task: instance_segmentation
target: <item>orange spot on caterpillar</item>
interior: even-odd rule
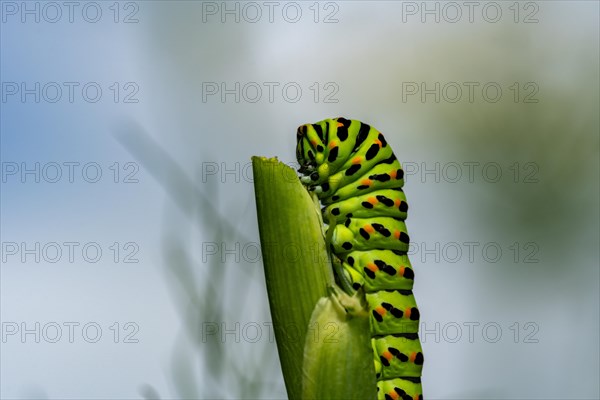
[[[374,142],[379,145],[380,149],[382,146],[382,144],[380,140],[379,139],[375,139]]]
[[[387,310],[381,306],[377,307],[376,306],[375,310],[379,315],[384,316],[387,312]]]
[[[374,227],[373,229],[372,225],[368,224],[363,227],[363,228],[366,232],[370,234],[374,232]]]
[[[388,396],[394,400],[400,399],[399,398],[398,392],[397,394],[394,390],[393,390],[388,393]]]
[[[411,308],[409,307],[407,308],[406,308],[404,312],[404,316],[406,319],[410,319],[411,312]]]
[[[372,181],[369,179],[365,179],[361,181],[361,184],[366,186],[370,186],[372,185]]]
[[[404,276],[405,268],[405,266],[401,266],[398,270],[398,275],[400,276]]]
[[[341,122],[338,122],[337,125],[338,128],[343,126],[345,125]]]
[[[401,202],[399,199],[396,199],[395,202],[395,206],[398,207],[400,206]]]
[[[382,354],[382,356],[386,358],[388,361],[392,360],[393,356],[389,351],[384,351]]]
[[[373,263],[368,263],[367,266],[368,269],[374,272],[377,272],[378,271],[378,267]]]
[[[389,173],[389,174],[392,179],[396,179],[397,175],[397,171],[395,170],[394,170]]]
[[[409,360],[411,363],[415,363],[414,362],[416,358],[416,352],[412,352],[409,358]]]
[[[373,205],[376,205],[378,202],[378,200],[374,197],[370,197],[366,200]]]
[[[329,148],[331,149],[337,146],[337,143],[335,141],[331,141],[329,144]]]
[[[315,139],[311,139],[310,142],[313,147],[316,147],[318,143],[319,142]]]
[[[394,237],[397,239],[401,238],[400,237],[400,232],[397,230],[395,230],[394,233]]]
[[[415,394],[413,397],[413,400],[420,400],[420,396],[419,394]]]
[[[357,165],[355,164],[360,164],[362,161],[362,157],[360,156],[356,156],[356,157],[352,159],[352,164]]]

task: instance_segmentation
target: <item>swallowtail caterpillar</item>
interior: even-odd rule
[[[377,382],[377,399],[422,400],[421,373],[424,359],[418,335],[419,313],[412,291],[414,279],[413,269],[407,255],[409,240],[405,224],[408,206],[402,189],[404,173],[399,162],[382,134],[368,124],[340,117],[298,127],[296,155],[300,166],[301,182],[321,200],[323,219],[328,226],[326,236],[338,283],[347,294],[365,296],[370,318],[371,336]]]

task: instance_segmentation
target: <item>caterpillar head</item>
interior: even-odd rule
[[[302,180],[304,184],[318,185],[324,183],[336,168],[332,168],[332,162],[338,159],[337,155],[339,150],[338,145],[339,139],[337,135],[339,126],[343,126],[345,134],[341,137],[347,138],[347,128],[352,121],[339,117],[341,118],[328,119],[312,124],[305,124],[300,126],[297,131],[297,141],[296,156],[300,165],[299,172],[306,176]],[[343,156],[339,160],[343,162]]]
[[[299,172],[306,175],[312,175],[324,161],[324,156],[325,146],[323,142],[323,129],[321,125],[317,124],[304,124],[299,127],[297,131],[297,141],[296,156],[300,166]]]

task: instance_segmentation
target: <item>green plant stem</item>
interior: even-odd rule
[[[313,309],[320,298],[327,295],[327,287],[333,280],[326,275],[331,270],[318,216],[318,211],[308,193],[298,181],[295,171],[274,159],[268,159],[261,157],[252,157],[257,211],[261,244],[269,302],[280,359],[289,399],[299,398],[302,386],[302,368],[304,348],[307,330]]]
[[[292,400],[310,397],[319,399],[336,398],[375,398],[376,390],[372,351],[370,347],[368,319],[362,316],[348,314],[338,300],[327,294],[333,289],[336,293],[330,259],[326,248],[319,208],[299,181],[294,170],[276,160],[253,156],[254,183],[261,244],[268,295],[276,341],[288,396]]]

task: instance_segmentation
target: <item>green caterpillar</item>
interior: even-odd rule
[[[298,127],[296,156],[300,165],[301,181],[311,191],[316,193],[322,204],[323,220],[328,224],[327,241],[333,254],[332,259],[338,283],[348,293],[364,292],[370,315],[371,337],[377,380],[377,399],[422,400],[421,375],[424,360],[418,333],[420,315],[412,292],[414,273],[407,255],[409,239],[404,222],[408,208],[402,187],[404,173],[390,146],[379,131],[365,123],[340,117]]]

